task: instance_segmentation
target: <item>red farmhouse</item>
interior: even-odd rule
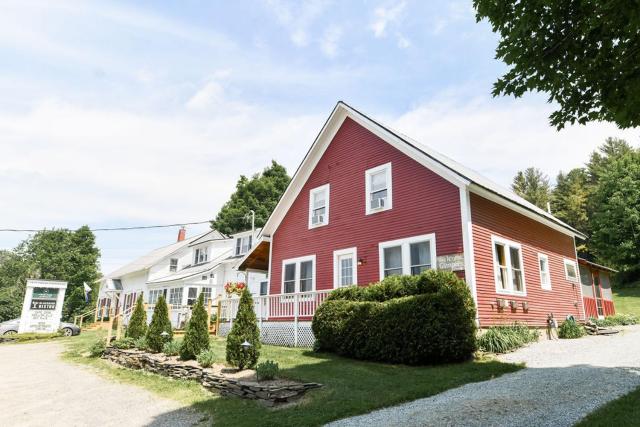
[[[581,233],[543,210],[454,161],[380,124],[344,103],[339,101],[296,172],[288,188],[262,230],[261,239],[243,261],[241,269],[268,271],[268,301],[263,308],[264,319],[272,320],[309,319],[322,299],[315,296],[335,288],[354,284],[366,285],[395,274],[416,274],[426,269],[452,270],[467,281],[477,306],[479,326],[517,321],[543,326],[549,313],[560,319],[568,315],[584,319],[585,311],[574,237],[584,237]],[[294,307],[286,303],[298,294]]]

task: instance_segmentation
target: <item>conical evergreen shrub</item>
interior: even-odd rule
[[[147,317],[146,312],[144,308],[142,296],[139,296],[137,300],[136,305],[131,316],[126,332],[126,337],[130,337],[134,339],[145,337],[147,330]]]
[[[259,357],[261,344],[260,341],[260,334],[257,323],[257,319],[255,314],[253,301],[249,290],[245,287],[240,299],[237,315],[227,339],[226,348],[226,359],[228,363],[241,369],[255,367]],[[248,349],[244,350],[241,345],[245,341],[249,342],[251,345]]]
[[[180,358],[183,360],[194,360],[203,351],[209,349],[209,335],[207,317],[207,312],[204,307],[204,296],[202,292],[197,301],[192,308],[191,317],[187,324],[184,338],[180,350]]]
[[[149,327],[146,336],[149,349],[155,352],[161,352],[165,343],[171,341],[173,336],[173,332],[169,316],[167,304],[163,296],[160,296],[157,300]],[[165,331],[169,334],[165,339],[161,334]]]

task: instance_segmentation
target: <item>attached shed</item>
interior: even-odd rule
[[[615,311],[611,287],[611,274],[616,273],[616,270],[600,265],[583,258],[578,258],[584,305],[585,315],[588,318],[592,317],[597,318],[614,315]]]

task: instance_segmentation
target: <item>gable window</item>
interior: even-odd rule
[[[178,268],[178,259],[176,258],[171,258],[170,260],[169,271],[172,272],[176,272]]]
[[[542,289],[551,290],[551,281],[550,276],[548,256],[539,252],[538,258],[540,273],[540,277],[541,285]]]
[[[169,289],[169,304],[171,305],[178,306],[182,305],[183,289],[184,288],[173,288]]]
[[[196,250],[195,248],[194,259],[194,264],[200,264],[208,261],[208,256],[206,248],[197,248]]]
[[[416,275],[426,270],[435,268],[436,264],[435,238],[435,234],[429,234],[386,242],[379,243],[380,271],[380,280],[393,275]]]
[[[330,191],[329,183],[320,187],[310,190],[309,211],[309,228],[312,228],[327,225],[329,221],[329,189]]]
[[[578,276],[576,264],[573,260],[565,259],[564,258],[564,263],[565,273],[566,279],[573,282],[577,282],[578,280]]]
[[[525,288],[523,266],[521,245],[517,243],[506,240],[494,236],[492,237],[494,261],[494,270],[496,285],[496,292],[501,293],[525,295]]]
[[[366,203],[366,214],[370,214],[381,211],[387,210],[392,208],[392,183],[391,162],[383,165],[370,169],[365,172]]]
[[[236,246],[235,255],[237,256],[246,254],[251,248],[252,244],[252,236],[248,236],[240,237],[236,238]]]
[[[283,261],[282,282],[282,289],[283,293],[309,292],[315,290],[315,255],[313,255]]]
[[[334,288],[357,284],[357,249],[355,247],[346,249],[334,251]]]

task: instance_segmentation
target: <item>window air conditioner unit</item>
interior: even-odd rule
[[[315,225],[321,224],[324,223],[324,215],[315,215],[313,216],[312,217],[312,224]]]
[[[386,198],[380,198],[376,199],[373,199],[371,202],[371,209],[377,209],[384,208],[386,200]]]

